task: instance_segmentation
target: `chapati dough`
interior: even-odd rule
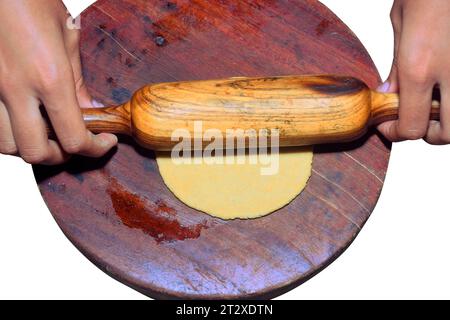
[[[213,156],[215,161],[222,160],[222,164],[208,164],[204,161],[200,164],[190,163],[176,164],[172,161],[170,153],[157,153],[157,161],[162,178],[167,186],[180,201],[193,208],[222,219],[249,219],[261,217],[283,207],[293,200],[304,188],[311,174],[313,153],[311,147],[280,149],[278,173],[271,175],[261,175],[261,169],[269,167],[267,163],[251,164],[251,160],[255,161],[258,156],[254,154],[234,155],[228,157],[233,157],[234,164],[227,164],[227,156]]]

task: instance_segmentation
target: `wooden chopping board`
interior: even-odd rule
[[[189,208],[174,197],[161,180],[153,152],[140,148],[127,139],[122,139],[120,146],[103,159],[96,160],[77,157],[61,167],[34,167],[35,175],[46,203],[63,232],[86,257],[111,276],[153,298],[271,298],[290,290],[317,273],[339,256],[351,243],[372,212],[381,191],[389,158],[389,147],[374,132],[352,144],[316,147],[312,176],[304,192],[286,207],[266,217],[248,221],[223,221]],[[140,0],[101,0],[82,15],[82,53],[86,82],[94,96],[106,104],[119,104],[128,100],[133,92],[147,83],[186,80],[221,78],[235,76],[265,76],[312,73],[337,73],[358,77],[374,88],[379,82],[379,76],[369,56],[354,34],[333,14],[317,1],[309,0],[237,0],[217,1],[195,0],[150,1]]]

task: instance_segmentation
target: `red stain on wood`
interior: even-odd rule
[[[120,185],[116,179],[112,178],[107,190],[112,202],[115,212],[125,226],[135,229],[139,229],[152,237],[159,243],[167,241],[194,239],[200,237],[202,230],[207,228],[206,222],[187,227],[181,225],[178,221],[168,217],[161,213],[167,213],[174,216],[175,212],[174,209],[167,206],[164,202],[160,201],[156,204],[156,208],[149,206],[148,202],[137,195],[130,193],[127,189]]]
[[[167,203],[162,200],[159,200],[154,203],[158,206],[158,210],[161,212],[167,213],[168,214],[174,216],[176,215],[176,210],[173,208],[167,205]]]
[[[316,31],[316,35],[319,36],[323,35],[330,25],[330,21],[323,19],[318,25],[315,30]]]

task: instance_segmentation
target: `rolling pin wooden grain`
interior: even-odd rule
[[[260,129],[278,129],[280,134],[279,145],[283,147],[309,145],[352,141],[360,137],[372,126],[398,117],[399,98],[397,94],[383,94],[371,90],[360,80],[350,77],[331,75],[319,75],[315,76],[292,76],[253,78],[242,77],[217,80],[164,83],[149,85],[137,91],[129,102],[119,106],[91,109],[83,109],[83,116],[88,129],[96,133],[105,132],[130,135],[142,146],[155,150],[169,150],[180,141],[171,139],[175,129],[185,129],[189,131],[194,147],[194,122],[201,121],[203,131],[210,129],[219,129],[225,139],[227,129],[253,129],[258,133]],[[439,104],[434,100],[429,119],[439,120]]]

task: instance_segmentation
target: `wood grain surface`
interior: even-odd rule
[[[287,206],[264,218],[247,221],[222,221],[189,208],[175,198],[163,183],[152,152],[143,149],[130,140],[123,138],[118,148],[102,159],[73,158],[70,163],[59,167],[34,167],[35,175],[45,201],[62,230],[80,251],[111,276],[145,294],[157,298],[272,298],[295,287],[317,273],[339,256],[355,238],[372,212],[382,188],[389,157],[389,146],[374,133],[370,133],[353,143],[316,146],[312,176],[304,192]],[[149,83],[225,78],[239,76],[263,76],[324,73],[343,74],[359,78],[373,88],[379,83],[379,76],[368,54],[353,33],[335,16],[317,1],[271,0],[218,1],[196,0],[149,1],[139,0],[101,0],[82,15],[82,54],[86,81],[93,95],[108,105],[119,105],[129,100],[132,92]]]

